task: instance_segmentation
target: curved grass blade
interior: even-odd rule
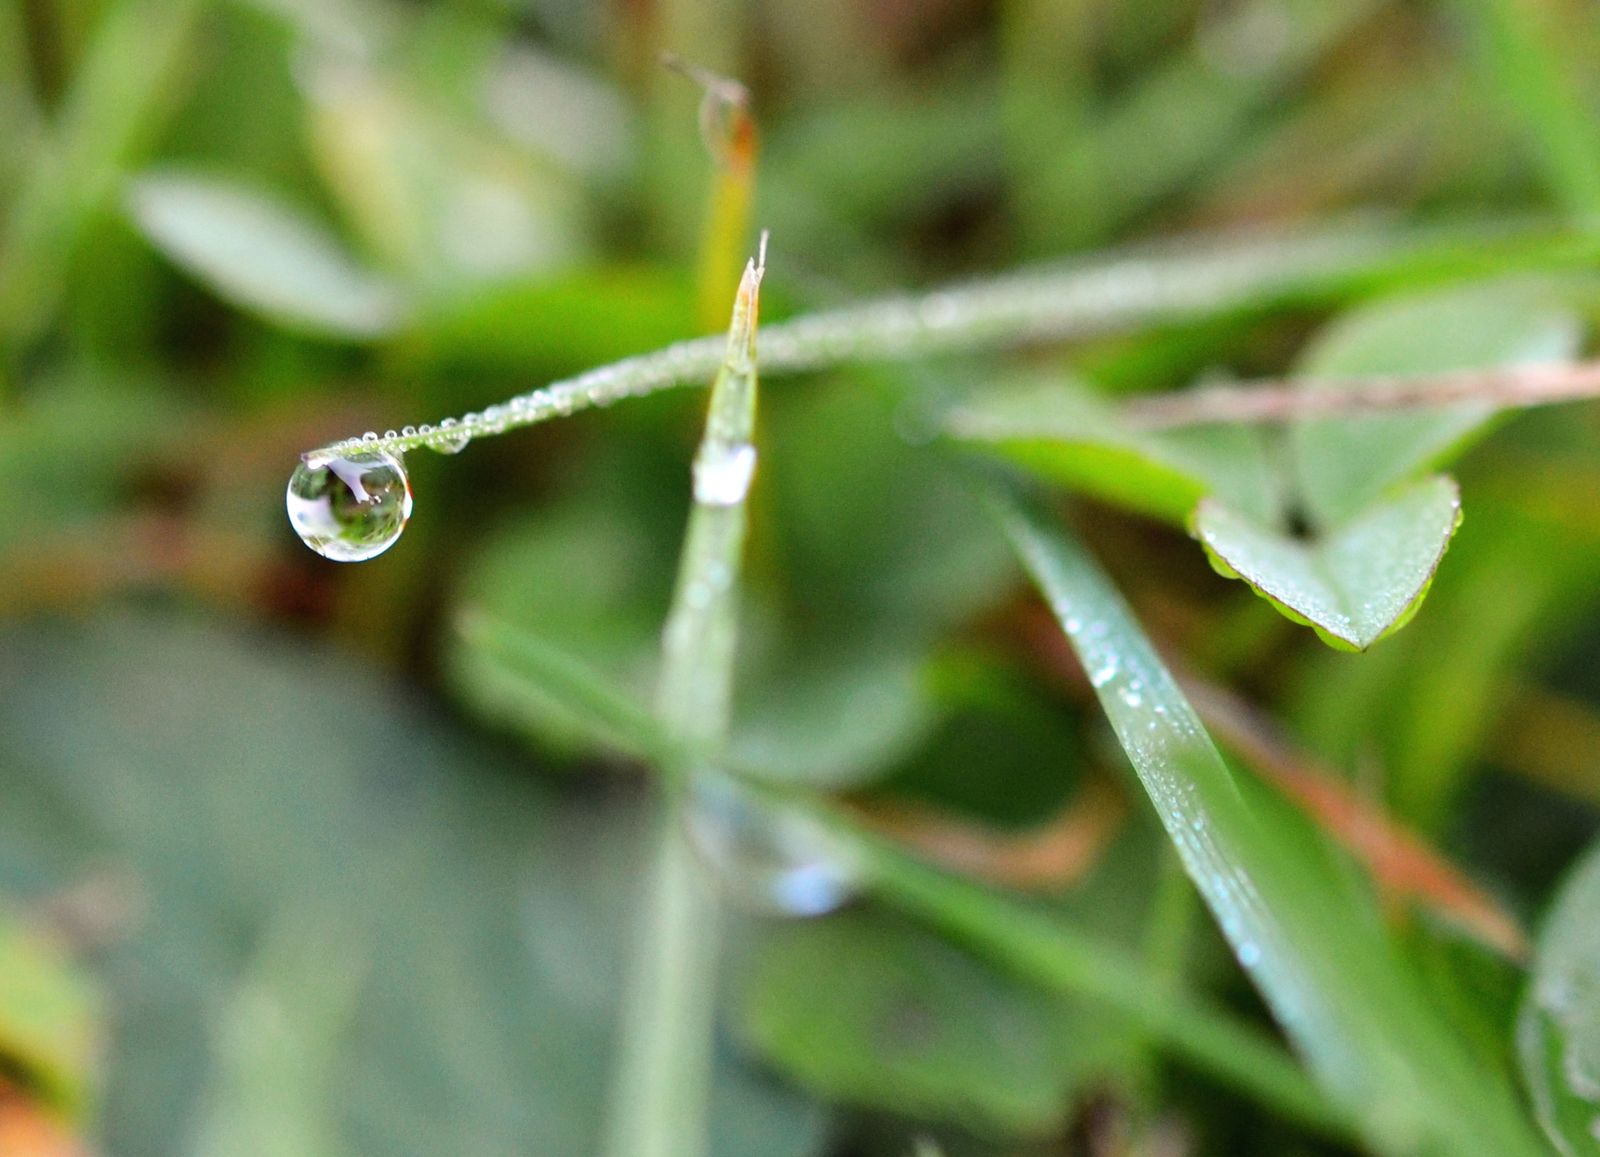
[[[1567,1157],[1592,1157],[1600,1153],[1600,927],[1594,916],[1600,901],[1600,844],[1591,849],[1564,883],[1537,946],[1532,983],[1519,1019],[1517,1039],[1523,1073],[1542,1126],[1556,1148]]]
[[[1015,492],[996,487],[992,497],[998,518],[1060,621],[1086,669],[1115,731],[1183,861],[1241,962],[1323,1087],[1356,1120],[1365,1139],[1378,1152],[1396,1155],[1449,1154],[1453,1157],[1529,1157],[1541,1151],[1514,1096],[1499,1075],[1480,1069],[1430,1005],[1427,992],[1391,946],[1369,894],[1362,889],[1309,823],[1286,803],[1227,767],[1197,716],[1119,596],[1082,547]]]
[[[654,878],[623,1021],[625,1028],[606,1151],[612,1157],[694,1157],[705,1152],[714,1014],[714,981],[718,949],[719,905],[689,843],[682,816],[685,779],[711,769],[675,756],[662,766],[669,774],[669,802],[661,821]],[[714,755],[726,740],[731,703],[739,571],[746,528],[745,500],[755,467],[753,436],[757,383],[755,340],[760,279],[765,265],[765,237],[759,262],[748,263],[736,299],[723,363],[713,385],[704,437],[694,463],[694,498],[675,593],[663,637],[663,661],[655,710],[661,728],[680,752],[704,750]]]
[[[1325,1133],[1344,1134],[1348,1127],[1281,1049],[1261,1033],[1201,1001],[1176,992],[1130,952],[1068,923],[1045,909],[1013,898],[926,863],[814,797],[763,779],[760,768],[736,768],[776,807],[801,808],[836,840],[883,900],[928,922],[985,957],[1051,991],[1096,1001],[1127,1016],[1175,1055],[1288,1117]],[[602,740],[666,767],[704,759],[704,751],[686,750],[655,719],[643,713],[581,659],[539,638],[478,619],[462,624],[472,642],[490,652],[544,700],[558,701],[567,715]]]

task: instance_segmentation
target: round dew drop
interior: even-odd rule
[[[293,472],[287,489],[286,504],[291,524],[307,546],[329,560],[344,562],[363,561],[377,556],[398,541],[412,512],[413,501],[407,474],[400,456],[386,451],[361,449],[310,467],[302,462]]]

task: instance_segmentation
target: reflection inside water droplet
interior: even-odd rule
[[[410,516],[413,504],[408,478],[401,458],[384,450],[359,450],[312,465],[302,462],[292,474],[285,498],[291,524],[307,546],[327,559],[344,562],[362,561],[380,554],[398,540]]]
[[[733,903],[761,914],[806,917],[823,915],[844,906],[858,890],[859,874],[838,842],[806,815],[772,808],[753,797],[748,790],[728,779],[702,776],[691,783],[686,819],[691,845],[715,877],[723,894]]]

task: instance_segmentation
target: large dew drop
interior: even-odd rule
[[[407,473],[400,457],[385,450],[357,450],[312,466],[302,462],[291,475],[285,500],[291,524],[307,546],[329,560],[344,562],[365,561],[383,552],[398,540],[412,512],[413,501]]]
[[[764,915],[811,917],[827,914],[846,904],[860,888],[860,873],[845,848],[808,816],[771,807],[731,780],[704,776],[691,783],[686,820],[692,847],[710,870],[724,896],[739,907]]]

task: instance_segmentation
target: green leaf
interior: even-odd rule
[[[361,265],[327,229],[278,199],[227,180],[186,173],[153,171],[130,181],[127,197],[128,215],[153,245],[232,304],[290,328],[327,336],[369,340],[393,331],[405,317],[405,305],[395,284]]]
[[[1123,421],[1113,406],[1080,386],[1052,381],[983,394],[962,406],[949,420],[950,431],[964,440],[990,446],[1038,475],[1117,504],[1179,524],[1189,518],[1200,499],[1212,494],[1259,521],[1275,521],[1280,507],[1261,432],[1246,427],[1217,425],[1158,433],[1138,430]]]
[[[1304,815],[1226,765],[1189,703],[1119,597],[1082,547],[1018,497],[996,493],[997,514],[1067,634],[1168,834],[1237,956],[1324,1088],[1356,1121],[1369,1144],[1381,1153],[1496,1157],[1539,1152],[1512,1092],[1497,1073],[1478,1066],[1433,1005],[1427,991],[1390,942],[1372,897]]]
[[[1080,1084],[1106,1067],[1126,1040],[1071,1005],[999,973],[949,941],[881,911],[859,911],[773,929],[761,940],[739,1001],[744,1032],[781,1070],[828,1098],[1013,1135],[1040,1133],[1059,1123]]]
[[[1414,484],[1370,506],[1349,521],[1309,540],[1299,540],[1243,515],[1212,499],[1202,501],[1196,511],[1193,529],[1218,571],[1243,580],[1295,620],[1310,623],[1325,641],[1340,649],[1365,650],[1403,625],[1419,605],[1460,521],[1459,490],[1448,476],[1436,476]]]
[[[1531,982],[1518,1022],[1518,1043],[1523,1072],[1541,1123],[1554,1145],[1567,1157],[1600,1154],[1600,924],[1594,917],[1600,906],[1600,844],[1589,850],[1561,887],[1537,945]]]
[[[1585,330],[1579,315],[1559,302],[1550,284],[1527,281],[1495,281],[1391,299],[1358,309],[1339,319],[1318,338],[1296,368],[1308,389],[1339,388],[1328,380],[1377,375],[1429,373],[1564,361],[1577,355]],[[1495,415],[1492,403],[1467,403],[1424,413],[1304,421],[1292,427],[1289,436],[1299,495],[1306,516],[1318,527],[1346,523],[1399,482],[1448,457]]]
[[[111,1029],[105,1081],[96,1100],[95,1147],[106,1152],[181,1154],[221,1131],[238,1151],[270,1153],[279,1092],[314,1119],[297,1123],[295,1137],[332,1134],[345,1152],[422,1156],[444,1153],[596,1153],[606,1075],[613,1056],[625,929],[642,876],[641,844],[654,816],[634,798],[571,798],[462,733],[370,666],[301,640],[229,631],[180,615],[109,615],[33,627],[8,626],[0,639],[0,764],[6,768],[6,807],[0,810],[0,888],[11,894],[52,892],[95,872],[112,872],[142,898],[147,915],[95,958]],[[810,1157],[823,1145],[824,1119],[817,1107],[725,1055],[719,1058],[712,1100],[712,1151],[720,1157]],[[298,1063],[316,1073],[288,1091],[249,1074],[295,1072]]]

